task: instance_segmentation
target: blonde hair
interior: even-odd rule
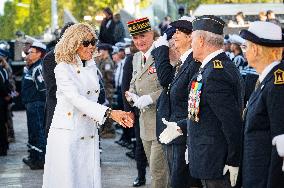
[[[56,44],[54,52],[55,52],[55,59],[57,63],[63,62],[73,64],[71,63],[76,63],[76,53],[82,41],[86,39],[89,34],[93,35],[93,37],[97,38],[95,31],[92,26],[86,23],[79,23],[71,26],[67,29],[66,30],[61,38],[57,44]]]

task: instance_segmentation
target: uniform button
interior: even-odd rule
[[[86,114],[81,115],[84,117],[86,117]]]
[[[143,89],[139,89],[140,93],[142,90]]]
[[[140,81],[143,79],[139,78],[139,82]]]
[[[142,112],[145,112],[145,109],[142,109]]]
[[[158,108],[157,111],[158,113]]]
[[[82,140],[84,140],[84,137],[79,138]]]
[[[89,137],[92,139],[95,137],[93,135]]]
[[[71,112],[68,112],[67,115],[70,116],[71,116]]]
[[[87,91],[88,96],[90,93],[90,91]]]
[[[77,70],[78,75],[80,72],[80,70]]]

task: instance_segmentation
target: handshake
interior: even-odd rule
[[[110,110],[109,114],[109,118],[113,119],[115,121],[125,128],[129,128],[133,127],[134,119],[134,114],[131,112],[127,112],[120,110]]]

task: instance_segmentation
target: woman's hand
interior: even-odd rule
[[[122,126],[126,128],[130,128],[133,127],[134,119],[133,121],[131,112],[127,112],[119,110],[112,110],[110,114],[110,118],[117,122],[118,123]]]

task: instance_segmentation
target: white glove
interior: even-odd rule
[[[173,140],[179,136],[184,135],[178,131],[180,128],[181,127],[177,126],[177,123],[175,122],[169,122],[164,119],[166,118],[162,118],[163,123],[167,126],[159,136],[159,139],[161,143],[167,144],[171,142]]]
[[[226,165],[225,166],[223,170],[223,174],[224,176],[227,172],[228,170],[230,174],[230,182],[232,187],[234,187],[236,184],[238,175],[239,167],[235,167]]]
[[[284,134],[280,135],[279,135],[273,138],[272,143],[272,145],[276,145],[276,148],[278,153],[280,157],[284,157],[284,139]],[[284,171],[284,158],[283,159],[282,171]]]
[[[132,106],[135,106],[140,109],[142,109],[149,105],[153,103],[153,101],[150,95],[144,95],[140,97],[135,101],[134,100],[134,105]]]
[[[139,96],[135,94],[128,91],[126,91],[126,95],[128,95],[128,97],[126,96],[127,101],[129,102],[133,101],[134,103],[138,100]]]
[[[169,42],[167,40],[167,36],[165,32],[164,35],[159,37],[154,43],[154,46],[157,48],[164,45],[165,46],[169,46]]]

